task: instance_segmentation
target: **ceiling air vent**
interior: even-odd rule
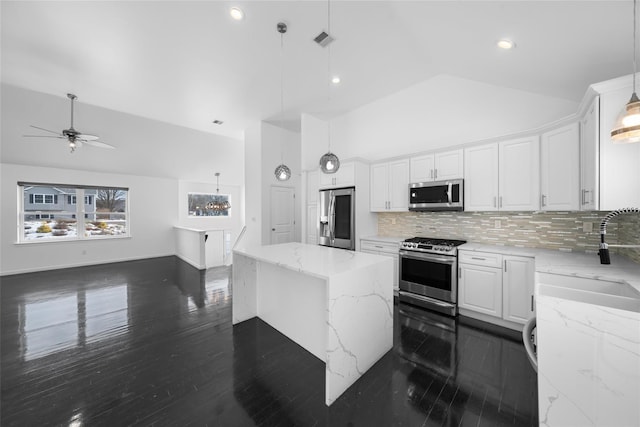
[[[323,31],[319,35],[314,38],[314,41],[322,47],[326,47],[329,44],[334,40],[329,34]]]

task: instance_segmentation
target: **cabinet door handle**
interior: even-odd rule
[[[501,195],[499,198],[499,207],[502,208],[503,206],[503,198]]]
[[[434,174],[434,179],[437,179],[437,169],[436,167]]]
[[[494,195],[493,200],[493,207],[497,207],[497,199]]]
[[[461,278],[462,278],[462,270],[460,266],[459,269],[459,273],[458,277]]]
[[[504,260],[504,272],[507,272],[507,260]]]
[[[430,169],[430,178],[434,179],[432,178],[434,178],[434,170],[432,169]]]
[[[378,248],[382,249],[383,247],[384,246],[373,245],[377,248]]]
[[[531,310],[533,313],[534,309],[534,297],[535,296],[531,295]]]
[[[546,206],[546,195],[541,195],[541,206],[544,207]]]
[[[477,260],[485,261],[486,259],[487,258],[476,257],[472,257],[472,259]]]

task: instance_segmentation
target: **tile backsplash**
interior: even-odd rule
[[[419,236],[458,239],[479,243],[564,250],[597,252],[600,238],[599,227],[601,220],[609,212],[397,212],[397,213],[378,213],[378,234],[382,236],[397,236],[406,237]],[[608,223],[606,241],[609,243],[640,244],[640,216],[620,216]],[[640,263],[640,250],[620,248],[619,252]]]

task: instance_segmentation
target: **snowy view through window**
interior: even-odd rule
[[[22,241],[53,240],[66,240],[117,237],[127,237],[129,233],[127,221],[128,201],[128,189],[116,188],[77,187],[35,184],[36,185],[23,184],[19,186],[22,192]]]
[[[230,210],[224,211],[216,211],[212,209],[207,209],[207,204],[215,202],[222,202],[226,201],[231,203],[229,195],[225,194],[214,194],[188,193],[188,216],[202,217],[219,216],[229,217]]]

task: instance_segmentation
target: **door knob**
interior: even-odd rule
[[[272,231],[275,231],[277,229],[273,228],[272,227]]]

